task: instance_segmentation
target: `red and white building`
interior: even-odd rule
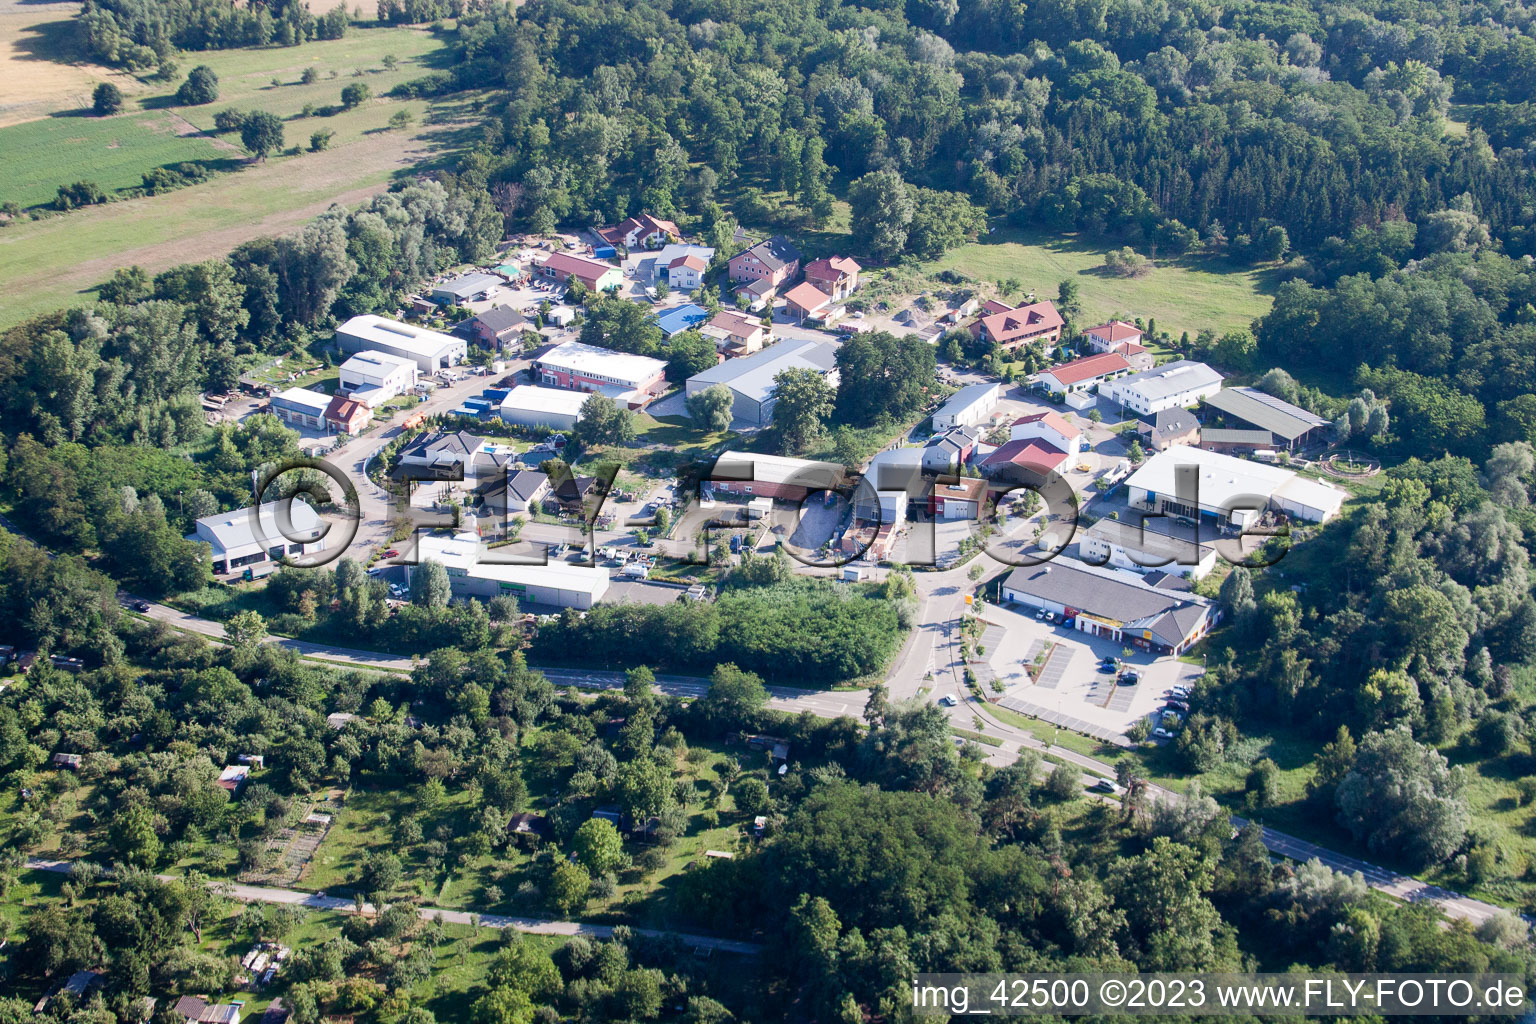
[[[983,316],[973,323],[970,328],[973,335],[1008,349],[1014,349],[1029,344],[1053,345],[1059,342],[1064,320],[1051,302],[1043,301]]]
[[[751,354],[761,350],[770,337],[769,329],[764,326],[760,318],[751,317],[734,310],[721,310],[699,331],[714,342],[718,351],[728,358],[732,358]]]
[[[1020,417],[1010,427],[1010,440],[1036,440],[1045,442],[1067,454],[1081,451],[1083,438],[1082,430],[1054,410]]]
[[[668,286],[671,290],[690,293],[696,291],[701,285],[709,263],[696,254],[688,254],[674,258],[667,267]]]
[[[570,340],[533,360],[530,367],[539,385],[579,391],[602,393],[634,409],[641,408],[665,389],[665,362],[653,358],[610,350]]]
[[[953,483],[934,483],[930,495],[930,513],[935,519],[946,521],[978,519],[985,504],[987,493],[987,483],[983,478],[965,477]]]
[[[371,407],[364,402],[338,393],[331,400],[324,414],[325,421],[328,427],[336,432],[354,436],[359,435],[371,425],[373,414]]]
[[[847,475],[841,465],[788,457],[733,450],[720,454],[707,483],[713,491],[750,499],[763,497],[797,503],[803,501],[810,492],[835,488]]]
[[[1122,320],[1116,320],[1107,323],[1088,328],[1083,332],[1090,347],[1096,353],[1116,352],[1125,344],[1140,345],[1144,332],[1135,325]]]
[[[592,291],[599,292],[611,287],[623,285],[623,274],[619,268],[609,263],[569,253],[558,252],[552,254],[537,268],[536,273],[543,278],[561,283],[573,278]]]
[[[1068,453],[1045,440],[1034,438],[1009,440],[989,454],[982,462],[981,469],[987,476],[1017,479],[1022,475],[1025,479],[1036,479],[1059,469],[1069,458]]]
[[[1076,359],[1041,372],[1038,376],[1039,382],[1054,393],[1063,395],[1087,390],[1111,378],[1130,372],[1132,368],[1125,358],[1115,353],[1102,353]]]
[[[596,229],[596,234],[610,244],[632,250],[649,246],[656,246],[682,237],[676,223],[645,214],[626,219],[621,224]]]
[[[844,300],[858,288],[859,274],[862,268],[852,257],[833,256],[816,260],[805,265],[804,272],[805,280],[836,301]]]

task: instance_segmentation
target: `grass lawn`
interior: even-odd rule
[[[220,51],[189,55],[183,67],[206,62],[220,76],[220,100],[200,107],[174,107],[174,85],[128,79],[143,91],[128,93],[123,113],[102,120],[73,111],[0,129],[0,152],[18,166],[0,197],[30,203],[49,200],[60,184],[92,179],[105,190],[137,185],[141,173],[167,163],[198,159],[231,173],[160,196],[134,198],[6,226],[0,240],[0,328],[77,300],[121,267],[137,263],[153,273],[179,263],[219,256],[250,238],[291,232],[333,204],[356,205],[387,186],[394,175],[442,160],[462,143],[477,112],[477,96],[462,93],[434,102],[382,99],[396,83],[422,76],[446,64],[452,35],[439,37],[420,27],[353,29],[343,40],[312,42],[299,47]],[[208,137],[215,112],[227,108],[268,111],[285,118],[285,144],[303,152],[252,163],[235,136]],[[374,98],[351,110],[339,111],[341,89],[354,82],[368,84]],[[327,150],[308,153],[310,134],[322,129],[335,132]],[[387,131],[389,117],[403,108],[416,117],[412,128]],[[299,78],[311,65],[319,71],[319,80],[304,86]],[[336,107],[331,116],[302,116],[306,104],[321,112]],[[385,55],[396,57],[395,70],[384,69]]]
[[[1102,269],[1104,253],[1119,246],[1079,238],[1001,228],[981,241],[961,247],[922,267],[926,273],[952,269],[982,281],[1015,279],[1042,298],[1055,298],[1060,281],[1070,278],[1079,285],[1084,325],[1113,317],[1155,317],[1158,327],[1176,336],[1184,330],[1193,334],[1205,328],[1223,331],[1248,327],[1253,319],[1269,311],[1274,283],[1266,272],[1221,261],[1191,258],[1175,262],[1159,261],[1157,267],[1144,277],[1134,279],[1109,276]]]

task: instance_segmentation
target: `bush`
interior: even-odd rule
[[[242,127],[248,115],[244,112],[231,108],[226,108],[215,113],[214,118],[215,132],[220,133],[239,131]]]
[[[326,150],[329,146],[334,134],[334,130],[322,129],[311,134],[309,148],[311,152],[318,152]]]
[[[94,182],[78,182],[59,187],[55,204],[60,211],[67,211],[79,207],[98,204],[106,201],[106,195]]]
[[[352,83],[342,89],[341,96],[341,103],[345,109],[352,109],[367,101],[371,95],[371,91],[368,85],[364,83]]]

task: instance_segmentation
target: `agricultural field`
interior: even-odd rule
[[[1215,260],[1188,258],[1176,261],[1157,261],[1154,269],[1140,279],[1112,276],[1103,269],[1104,253],[1115,246],[1063,236],[1000,229],[981,241],[958,248],[921,267],[928,274],[951,269],[982,281],[1017,280],[1040,297],[1054,299],[1060,282],[1068,278],[1078,283],[1085,325],[1116,316],[1155,318],[1159,328],[1175,335],[1209,328],[1221,332],[1248,327],[1254,318],[1265,314],[1271,306],[1274,282],[1266,271]]]
[[[343,40],[315,41],[298,47],[221,51],[182,55],[182,73],[203,62],[220,78],[220,100],[198,108],[173,106],[174,84],[116,75],[126,96],[123,112],[107,119],[81,114],[77,94],[57,91],[52,114],[0,128],[0,148],[8,171],[3,199],[31,206],[50,201],[59,185],[87,179],[108,192],[137,185],[143,172],[172,162],[199,161],[217,173],[207,182],[157,196],[136,198],[10,224],[0,230],[0,327],[77,300],[119,267],[137,263],[154,272],[185,261],[221,255],[250,238],[293,230],[335,203],[354,206],[387,186],[394,176],[451,151],[474,100],[461,94],[435,103],[381,98],[395,84],[430,73],[446,62],[448,39],[415,27],[354,27]],[[285,145],[302,151],[253,163],[234,136],[209,136],[215,112],[228,108],[269,111],[285,118]],[[351,110],[340,110],[340,90],[355,81],[368,85],[373,98]],[[335,133],[325,152],[308,152],[310,135],[322,129]],[[389,118],[403,108],[413,115],[413,127],[390,131]],[[300,78],[312,66],[317,80],[305,86]],[[53,66],[34,60],[24,70]]]

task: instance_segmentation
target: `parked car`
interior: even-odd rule
[[[1107,779],[1100,778],[1089,788],[1093,792],[1108,794],[1115,794],[1119,792],[1119,787],[1113,782]]]
[[[1047,612],[1043,609],[1038,609],[1034,617],[1038,620],[1043,620],[1046,616]]]
[[[736,554],[740,553],[742,546],[742,538],[740,534],[732,534],[730,544],[730,549],[731,553]]]
[[[1152,735],[1155,737],[1162,739],[1171,739],[1173,734],[1167,729],[1162,727],[1154,728]]]
[[[953,707],[959,704],[958,698],[952,694],[947,694],[939,698],[938,703],[946,707]]]
[[[128,607],[135,611],[142,613],[146,613],[150,611],[150,603],[142,599],[131,599],[128,603]]]
[[[1119,679],[1120,685],[1136,685],[1139,681],[1139,673],[1135,671],[1126,671],[1120,675]]]

